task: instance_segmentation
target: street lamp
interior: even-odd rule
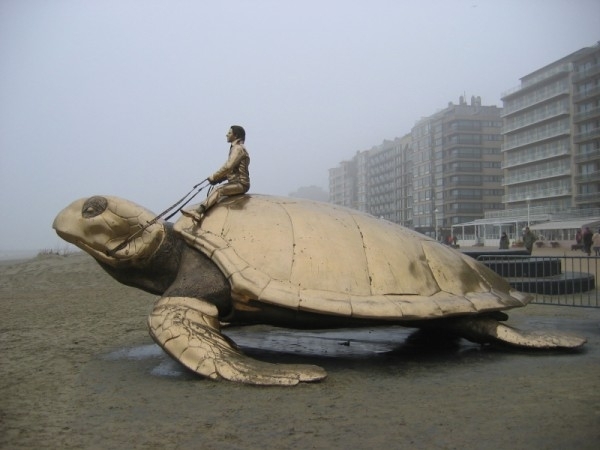
[[[529,228],[530,224],[530,198],[528,197],[526,198],[527,204],[527,225]]]
[[[438,208],[434,209],[434,224],[435,240],[438,241],[438,233],[437,218]]]

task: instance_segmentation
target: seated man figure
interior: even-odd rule
[[[226,134],[227,142],[231,143],[228,159],[223,166],[212,175],[208,177],[209,184],[214,185],[226,180],[226,183],[217,187],[212,191],[204,202],[195,210],[181,210],[182,214],[193,219],[198,222],[202,221],[203,216],[207,210],[219,201],[222,197],[236,195],[245,193],[250,189],[249,169],[250,157],[244,145],[245,137],[245,130],[240,126],[232,125]]]

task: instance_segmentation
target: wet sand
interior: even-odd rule
[[[232,328],[226,332],[252,356],[273,362],[302,362],[322,365],[330,375],[324,382],[288,387],[258,387],[204,380],[188,373],[152,344],[146,330],[146,317],[156,297],[116,283],[86,254],[51,256],[0,264],[0,448],[103,448],[303,449],[382,448],[449,449],[477,448],[548,449],[597,449],[600,444],[600,309],[537,305],[512,311],[509,323],[522,328],[559,329],[588,337],[585,348],[570,352],[538,352],[482,347],[464,342],[442,348],[407,343],[411,330],[400,328],[299,332],[267,327]]]

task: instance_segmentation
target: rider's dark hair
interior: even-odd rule
[[[237,125],[233,125],[230,127],[232,131],[236,138],[241,139],[239,140],[245,141],[245,131],[243,127]]]

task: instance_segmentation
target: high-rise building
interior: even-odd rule
[[[443,110],[417,122],[411,132],[412,137],[413,191],[413,229],[433,237],[448,236],[452,225],[483,218],[485,211],[503,209],[502,205],[501,134],[502,123],[501,116],[501,109],[496,106],[482,106],[480,97],[472,97],[469,105],[462,96],[458,105],[451,103]]]
[[[533,208],[554,212],[575,208],[600,207],[600,46],[596,45],[573,53],[533,72],[523,77],[519,86],[503,94],[503,128],[504,142],[502,146],[505,194],[504,201],[506,209]]]
[[[357,209],[357,204],[356,193],[357,189],[356,178],[356,162],[352,160],[350,161],[342,161],[338,167],[329,169],[329,200],[330,202],[338,205]]]
[[[354,158],[349,161],[343,161],[338,167],[329,169],[330,202],[343,206],[351,207],[406,226],[412,226],[412,175],[410,135],[406,135],[402,138],[387,140],[369,150],[357,152]]]
[[[418,121],[408,135],[358,153],[351,161],[346,161],[330,171],[330,202],[352,207],[404,225],[431,236],[446,237],[452,227],[468,225],[493,237],[498,234],[499,226],[511,227],[515,237],[520,232],[519,225],[540,222],[538,228],[553,218],[580,217],[600,214],[600,43],[594,46],[579,50],[523,77],[519,86],[503,94],[503,108],[482,105],[479,97],[472,97],[470,104],[461,96],[458,106],[450,102],[447,108]],[[564,234],[571,236],[576,223]]]
[[[330,170],[330,202],[355,208],[439,238],[448,234],[451,225],[483,218],[485,210],[502,209],[501,132],[501,109],[495,106],[483,106],[479,97],[473,97],[469,105],[462,97],[458,105],[450,103],[447,108],[419,121],[408,135],[392,140],[387,140],[370,150],[358,152],[352,161],[342,162],[339,167]]]
[[[573,118],[572,116],[574,135],[573,139],[574,193],[574,206],[579,209],[592,208],[600,208],[600,43],[595,46],[576,53],[573,59]]]
[[[412,182],[411,139],[408,135],[404,137],[385,141],[379,146],[374,148],[361,158],[358,173],[367,175],[364,183],[360,183],[359,186],[364,186],[364,197],[368,206],[365,210],[372,214],[384,219],[407,226],[412,225],[412,206],[409,202],[412,190]]]

